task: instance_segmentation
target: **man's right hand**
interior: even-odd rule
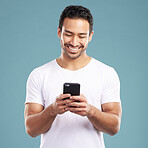
[[[62,94],[58,96],[53,104],[53,107],[55,115],[60,114],[62,114],[66,112],[67,110],[66,111],[67,105],[65,105],[73,102],[73,100],[68,99],[64,99],[69,97],[72,95],[68,94]]]

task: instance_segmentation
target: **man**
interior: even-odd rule
[[[35,137],[41,134],[41,148],[104,148],[103,132],[112,135],[116,134],[119,131],[121,119],[120,85],[118,77],[114,69],[90,57],[86,53],[86,49],[93,36],[93,18],[89,10],[81,6],[67,6],[62,13],[59,21],[58,34],[61,44],[61,53],[60,57],[32,71],[27,82],[27,91],[25,107],[25,124],[27,133],[32,137]],[[72,96],[69,94],[63,94],[63,84],[66,82],[80,83],[81,87],[81,92],[80,96]],[[63,99],[68,97],[70,99]]]

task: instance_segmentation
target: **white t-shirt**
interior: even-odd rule
[[[114,69],[104,64],[93,58],[92,58],[90,62],[84,67],[80,69],[75,71],[71,71],[63,68],[59,66],[55,60],[52,61],[44,65],[33,70],[30,75],[27,82],[26,99],[26,103],[38,103],[42,105],[46,108],[55,101],[56,97],[63,93],[63,84],[66,82],[80,83],[80,93],[84,95],[87,99],[88,103],[96,107],[101,111],[101,105],[105,103],[112,102],[120,102],[120,84],[118,76]],[[103,137],[103,133],[95,129],[87,117],[83,117],[70,112],[65,113],[57,116],[54,121],[49,131],[41,135],[41,143],[40,148],[105,148],[104,143]]]

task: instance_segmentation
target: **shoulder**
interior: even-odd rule
[[[36,68],[31,72],[33,72],[41,74],[46,73],[46,72],[51,70],[54,66],[55,64],[55,60],[53,60],[49,62]]]
[[[43,65],[36,68],[34,69],[39,72],[40,72],[48,70],[54,66],[56,61],[55,59]]]
[[[39,79],[41,79],[47,74],[45,73],[50,73],[51,70],[52,72],[52,70],[55,66],[56,60],[53,60],[47,63],[32,70],[32,71],[29,76],[30,77],[35,77]]]
[[[95,68],[99,75],[100,73],[104,79],[105,77],[105,79],[108,78],[115,78],[115,76],[118,80],[118,75],[115,69],[112,67],[103,63],[104,62],[100,62],[100,61],[93,58],[92,61],[92,66],[94,70]]]

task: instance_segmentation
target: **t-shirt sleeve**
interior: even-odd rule
[[[32,71],[28,78],[26,88],[26,99],[25,104],[28,103],[36,103],[40,104],[44,106],[44,103],[42,95],[41,83],[41,79],[39,73],[38,74],[37,69],[36,69]]]
[[[109,68],[107,72],[103,75],[105,75],[104,78],[104,86],[101,98],[101,104],[112,102],[121,102],[120,99],[120,81],[118,76],[116,72],[113,68]]]

